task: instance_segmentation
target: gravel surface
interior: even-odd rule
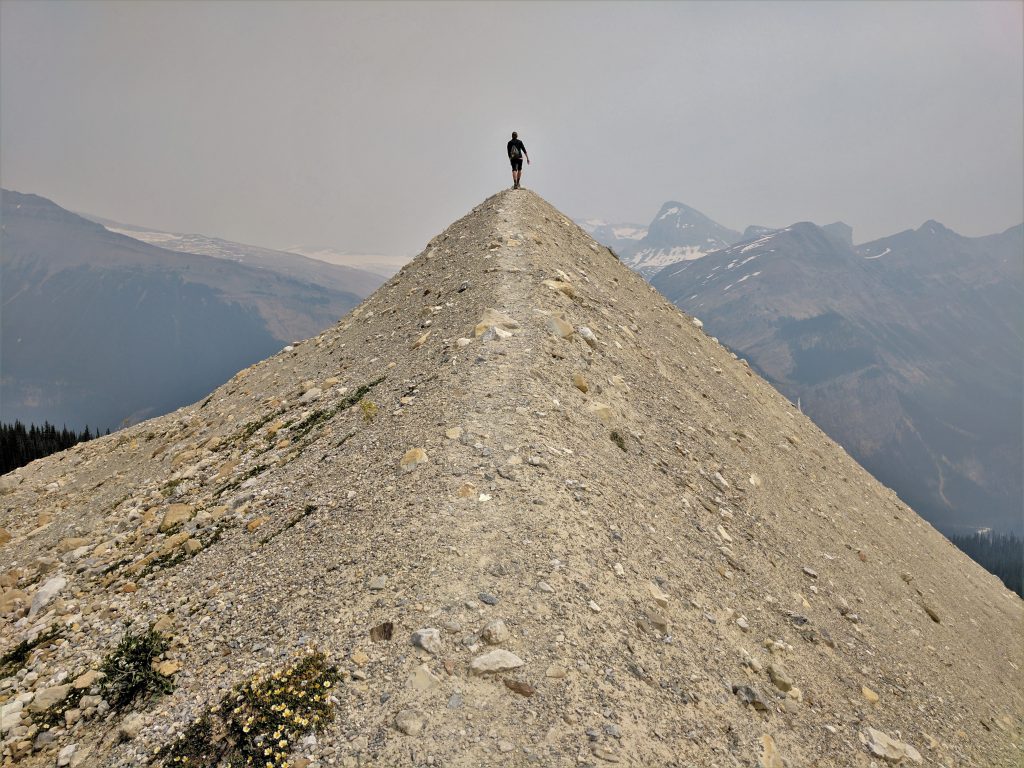
[[[0,551],[0,655],[24,641],[35,644],[23,659],[0,668],[3,760],[30,766],[141,766],[239,683],[283,669],[303,649],[322,649],[338,667],[340,681],[328,691],[337,714],[330,726],[285,747],[289,766],[763,766],[1019,766],[1022,760],[1024,604],[879,484],[778,393],[564,216],[528,189],[498,193],[430,241],[425,251],[337,325],[238,374],[202,402],[74,448],[0,477]],[[123,636],[155,625],[171,642],[153,664],[174,683],[174,691],[114,713],[97,670]]]

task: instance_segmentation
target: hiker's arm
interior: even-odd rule
[[[523,153],[526,158],[527,162],[527,164],[530,164],[530,160],[529,158],[528,151],[527,153],[524,147]]]

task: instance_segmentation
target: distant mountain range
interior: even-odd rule
[[[623,260],[627,265],[648,278],[667,265],[698,258],[710,252],[726,247],[741,238],[741,234],[718,224],[700,212],[681,203],[671,201],[665,203],[647,229],[646,235],[641,239],[635,252]]]
[[[639,248],[641,242],[648,232],[648,226],[630,223],[612,224],[599,219],[577,220],[577,224],[596,240],[612,249],[621,259],[629,259]]]
[[[110,230],[166,249],[232,260],[275,271],[302,280],[308,280],[346,291],[355,290],[362,295],[368,295],[409,261],[409,257],[374,254],[351,253],[337,249],[303,246],[293,246],[281,251],[198,234],[173,233],[148,227],[127,224],[81,212],[82,217],[103,225]]]
[[[226,240],[199,234],[179,234],[126,224],[91,216],[85,216],[112,231],[169,250],[224,259],[262,269],[266,269],[282,275],[342,292],[366,296],[382,284],[387,276],[367,269],[354,268],[348,264],[337,264],[304,254],[276,250]]]
[[[337,249],[300,245],[287,247],[287,251],[294,254],[298,254],[334,265],[352,267],[378,276],[385,279],[395,274],[402,266],[410,261],[410,257],[379,254],[372,254],[354,253]]]
[[[294,340],[306,338],[335,322],[383,280],[378,276],[301,257],[199,236],[178,236],[149,232],[150,239],[162,237],[171,250],[107,229],[40,196],[2,190],[2,199],[2,319],[0,331],[0,421],[50,422],[80,429],[86,423],[101,429],[163,413],[192,402],[236,373]],[[216,253],[216,257],[186,252],[186,246]]]
[[[649,225],[625,224],[613,224],[597,219],[576,220],[578,224],[594,238],[614,251],[625,264],[649,279],[659,271],[672,264],[698,259],[707,254],[776,230],[770,227],[751,225],[742,233],[719,224],[698,210],[677,201],[665,202]],[[842,222],[836,222],[822,228],[852,246],[852,228]]]
[[[696,260],[673,264],[654,275],[652,284],[679,307],[701,319],[708,331],[745,358],[883,482],[895,488],[905,500],[936,525],[950,531],[986,527],[1022,529],[1022,334],[1024,330],[1024,224],[988,237],[966,238],[931,220],[921,227],[855,247],[848,226],[801,223],[782,229],[748,229],[748,238]]]

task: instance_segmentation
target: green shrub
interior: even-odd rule
[[[378,409],[377,405],[372,400],[364,399],[359,402],[359,406],[363,421],[368,423],[373,421],[377,415]]]
[[[208,712],[195,721],[165,750],[158,750],[157,757],[165,768],[174,768],[184,765],[211,768],[218,766],[259,766],[263,768],[284,768],[288,763],[288,755],[295,750],[300,739],[310,732],[322,730],[334,717],[334,705],[329,701],[330,691],[339,680],[337,668],[329,664],[325,654],[313,651],[285,669],[261,678],[254,678],[236,687]]]
[[[101,669],[104,675],[103,686],[103,695],[114,710],[123,709],[138,698],[173,691],[172,679],[158,673],[152,666],[152,661],[166,650],[170,639],[151,629],[143,633],[135,635],[125,635],[117,647],[104,660]]]
[[[623,451],[627,451],[624,439],[621,434],[617,431],[613,430],[610,434],[610,439]]]

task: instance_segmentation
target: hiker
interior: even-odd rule
[[[507,143],[507,151],[511,164],[514,189],[520,188],[520,181],[522,170],[522,160],[524,156],[528,165],[530,162],[525,146],[522,141],[518,139],[517,132],[513,131],[511,140]]]

